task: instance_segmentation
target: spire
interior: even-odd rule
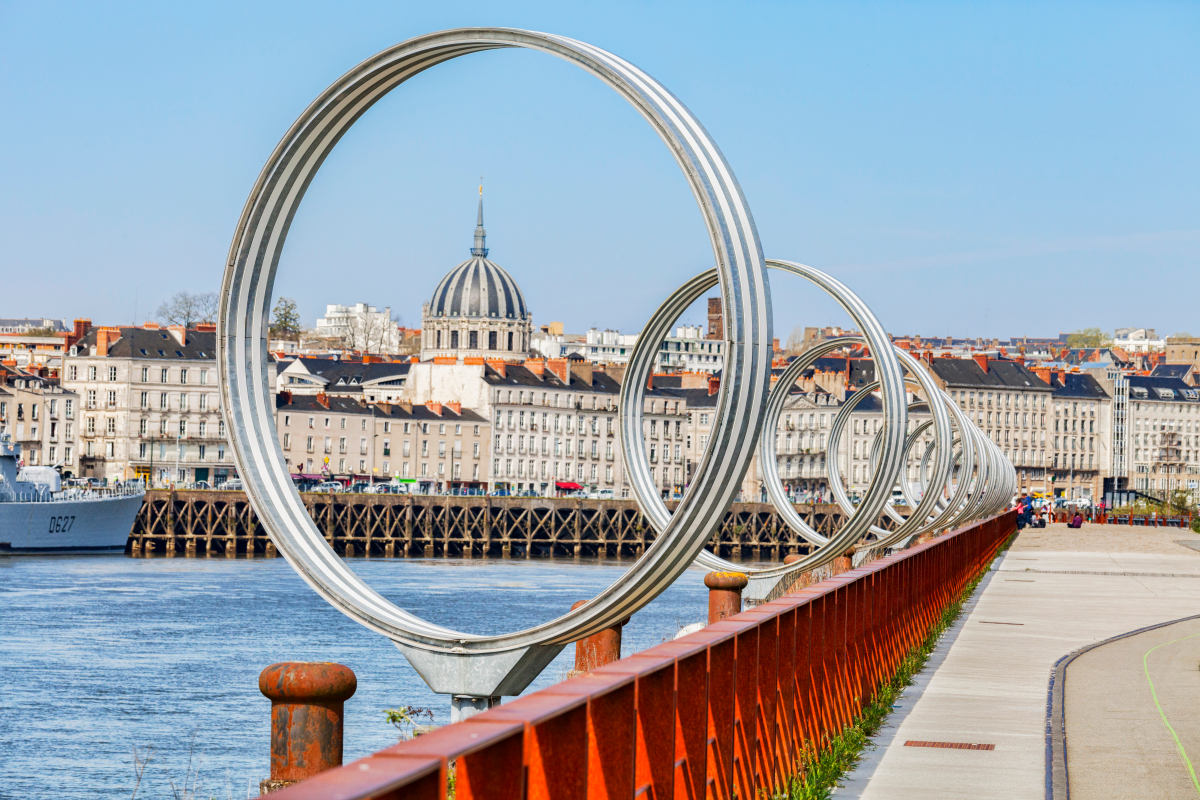
[[[486,246],[486,232],[484,228],[483,217],[482,184],[482,177],[479,189],[480,196],[478,209],[477,224],[474,237],[474,245],[471,249],[471,255],[478,257],[486,257],[488,253],[488,249]]]

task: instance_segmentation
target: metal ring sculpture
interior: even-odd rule
[[[766,268],[753,218],[731,169],[701,124],[677,98],[635,66],[598,48],[563,37],[513,29],[477,28],[440,32],[411,39],[365,60],[331,85],[297,119],[269,158],[246,202],[231,245],[222,285],[218,326],[218,367],[235,456],[253,507],[282,554],[316,591],[346,615],[394,640],[435,692],[486,697],[519,693],[565,645],[620,622],[658,595],[686,570],[707,541],[712,519],[720,518],[737,492],[739,480],[750,462],[768,394],[772,332]],[[684,174],[700,208],[714,252],[730,339],[725,362],[726,387],[719,396],[712,439],[691,491],[645,554],[617,581],[583,607],[528,630],[494,636],[472,635],[429,623],[401,609],[368,587],[324,541],[294,488],[276,437],[268,374],[266,335],[274,278],[290,222],[316,170],[350,126],[388,92],[428,68],[457,57],[486,50],[516,47],[547,53],[579,67],[614,89],[646,120],[665,143]]]
[[[880,550],[909,538],[1001,510],[1016,487],[1015,473],[992,444],[954,405],[914,357],[891,344],[882,326],[862,301],[840,282],[813,268],[791,262],[768,260],[766,265],[810,280],[842,306],[863,333],[863,337],[842,337],[819,344],[790,362],[774,383],[759,436],[759,467],[768,496],[786,525],[818,548],[793,564],[749,571],[706,550],[697,555],[697,564],[714,571],[742,571],[750,578],[743,595],[750,600],[764,600],[781,586],[789,585],[798,573],[825,566],[869,534],[878,537],[867,545]],[[802,519],[788,499],[777,468],[775,432],[792,386],[822,355],[862,342],[866,338],[880,380],[858,390],[842,407],[830,429],[826,463],[829,483],[847,519],[832,538],[823,537]],[[646,387],[660,344],[684,310],[717,284],[716,273],[710,269],[681,286],[660,306],[641,333],[625,371],[619,405],[622,453],[626,472],[643,513],[660,534],[672,517],[659,495],[648,463],[643,427]],[[842,486],[837,461],[841,433],[855,407],[874,390],[882,390],[884,423],[873,444],[870,481],[862,503],[854,507]],[[929,407],[936,439],[924,456],[937,452],[933,473],[920,501],[914,504],[902,471],[923,427],[906,436],[907,406],[904,372],[922,392]],[[965,496],[969,482],[960,480],[945,503],[942,498],[956,458],[969,466],[968,475],[978,468],[996,477],[985,500],[983,480]],[[888,505],[892,488],[898,481],[913,510],[907,519]],[[953,453],[951,421],[963,432],[964,451]],[[892,532],[873,524],[884,511],[900,525]],[[986,451],[989,460],[977,465],[973,454]],[[995,501],[1005,491],[1003,503]]]
[[[915,376],[936,412],[938,458],[923,501],[902,529],[924,530],[922,520],[960,519],[991,509],[1006,486],[1002,468],[971,425],[952,408],[962,442],[960,480],[946,502],[941,497],[950,468],[949,424],[939,395],[915,366],[894,350],[883,327],[851,291],[831,277],[800,263],[764,260],[752,216],[729,165],[703,127],[680,101],[640,69],[601,49],[564,37],[512,29],[468,28],[419,36],[374,55],[338,79],[303,112],[274,150],[250,193],[233,237],[222,284],[218,324],[218,361],[224,414],[230,430],[235,457],[253,507],[283,556],[335,608],[394,641],[434,691],[472,699],[518,694],[565,645],[624,620],[667,588],[696,560],[713,570],[738,568],[704,550],[714,525],[732,502],[765,424],[772,434],[789,390],[803,368],[826,349],[817,349],[789,367],[773,391],[770,386],[772,326],[767,266],[805,278],[831,295],[857,323],[873,352],[884,405],[884,428],[875,444],[878,458],[866,496],[841,529],[828,541],[807,527],[786,501],[775,469],[767,486],[789,525],[821,547],[801,563],[754,572],[751,586],[770,587],[795,571],[825,564],[867,534],[887,504],[913,442],[906,437],[907,411],[904,370]],[[290,223],[317,169],[347,130],[385,94],[425,70],[456,57],[499,48],[523,48],[556,56],[586,71],[614,89],[653,127],[681,168],[699,206],[713,249],[716,268],[690,280],[650,319],[631,358],[620,397],[622,444],[637,498],[659,534],[641,558],[612,585],[582,607],[525,631],[489,636],[464,633],[423,621],[372,590],[334,553],[311,520],[293,484],[277,440],[269,381],[266,335],[274,279]],[[728,341],[713,433],[684,499],[671,514],[653,490],[640,431],[645,388],[659,343],[686,306],[720,284]],[[773,435],[763,437],[764,463],[774,464]],[[975,451],[990,457],[976,462]]]

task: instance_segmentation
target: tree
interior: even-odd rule
[[[294,341],[298,339],[302,329],[296,303],[292,298],[280,297],[273,311],[273,316],[270,326],[270,334],[272,338]]]
[[[1100,329],[1094,327],[1080,330],[1068,334],[1067,344],[1070,348],[1101,348],[1111,346],[1111,336]]]
[[[199,293],[194,294],[186,291],[179,291],[167,301],[161,304],[156,313],[157,317],[163,322],[169,325],[180,325],[186,328],[192,328],[198,323],[215,323],[219,295],[215,292]]]
[[[57,336],[57,332],[53,328],[47,327],[39,327],[26,330],[22,335],[36,337],[50,337]]]
[[[788,354],[795,355],[799,355],[804,348],[804,336],[805,330],[803,326],[795,326],[792,330],[787,339],[785,345],[785,349]]]

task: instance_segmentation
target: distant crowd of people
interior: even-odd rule
[[[1016,507],[1018,514],[1017,523],[1018,531],[1027,527],[1042,528],[1046,527],[1048,510],[1046,505],[1036,506],[1033,497],[1024,493],[1017,502]],[[1080,529],[1085,521],[1091,521],[1092,509],[1088,508],[1086,519],[1083,510],[1077,507],[1073,511],[1071,518],[1067,523],[1068,528]]]

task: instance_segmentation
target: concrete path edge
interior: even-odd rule
[[[1123,633],[1078,649],[1060,658],[1052,668],[1048,685],[1046,713],[1045,744],[1046,771],[1045,800],[1069,800],[1068,767],[1066,753],[1067,732],[1065,722],[1065,690],[1067,669],[1075,659],[1092,650],[1129,637],[1178,623],[1198,619],[1200,615],[1193,615],[1167,621]]]

